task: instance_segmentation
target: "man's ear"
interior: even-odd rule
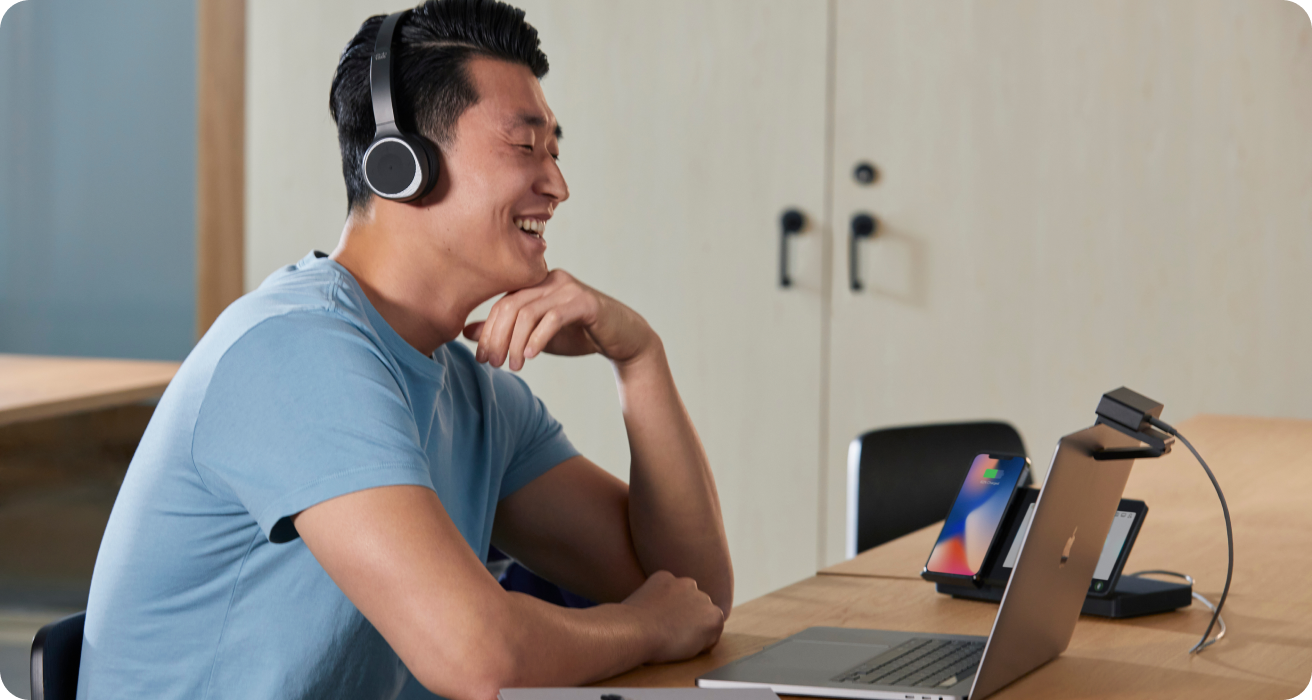
[[[466,325],[463,330],[463,335],[468,339],[475,342],[479,340],[485,321],[479,321]]]

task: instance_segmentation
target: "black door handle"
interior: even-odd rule
[[[864,287],[859,274],[858,244],[860,239],[873,237],[878,227],[878,221],[872,216],[865,213],[858,213],[851,219],[851,229],[849,255],[849,269],[850,287],[853,292],[861,291]]]
[[[802,212],[796,209],[788,209],[781,215],[780,264],[780,272],[779,283],[781,287],[787,288],[791,286],[792,281],[788,271],[788,240],[790,236],[798,234],[805,228],[806,221],[805,216]]]

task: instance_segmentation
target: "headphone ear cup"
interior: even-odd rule
[[[407,135],[407,138],[413,142],[417,150],[422,153],[427,163],[427,167],[423,169],[423,175],[419,190],[416,195],[416,199],[424,197],[433,190],[439,177],[440,169],[440,161],[437,147],[426,138],[421,136]]]
[[[367,184],[373,192],[384,199],[406,202],[419,198],[431,191],[436,180],[437,163],[435,150],[426,140],[406,134],[396,134],[377,138],[369,147],[362,160],[362,170]]]

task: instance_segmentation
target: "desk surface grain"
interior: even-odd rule
[[[1230,629],[1225,640],[1197,656],[1188,655],[1211,616],[1200,604],[1174,612],[1120,621],[1082,615],[1066,653],[993,695],[998,698],[1292,698],[1306,687],[1312,672],[1312,585],[1312,547],[1312,421],[1200,416],[1176,425],[1207,459],[1228,498],[1235,535],[1235,574],[1223,615]],[[996,604],[951,599],[917,576],[939,528],[933,525],[824,570],[818,575],[734,608],[721,643],[709,653],[683,663],[644,667],[603,683],[607,685],[689,686],[699,675],[812,625],[987,635],[997,610]],[[1166,568],[1196,576],[1197,590],[1215,601],[1224,583],[1226,560],[1224,520],[1212,485],[1183,444],[1178,444],[1169,456],[1136,463],[1125,496],[1146,500],[1150,509],[1125,571]]]
[[[130,404],[160,396],[178,369],[180,363],[151,361],[0,354],[0,425],[53,417],[86,411]]]

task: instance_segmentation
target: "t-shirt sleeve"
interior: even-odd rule
[[[356,327],[325,312],[303,312],[267,319],[245,333],[218,362],[198,414],[191,453],[201,478],[212,492],[245,507],[271,542],[286,542],[299,537],[289,518],[310,506],[347,493],[386,485],[417,485],[433,489],[428,463],[401,380],[375,345]]]
[[[510,458],[500,486],[499,499],[504,499],[553,467],[579,454],[566,436],[560,423],[551,416],[543,402],[534,395],[523,380],[509,371],[493,369],[491,373],[492,384],[496,393],[496,403],[506,424],[506,434],[510,440],[509,450]]]

